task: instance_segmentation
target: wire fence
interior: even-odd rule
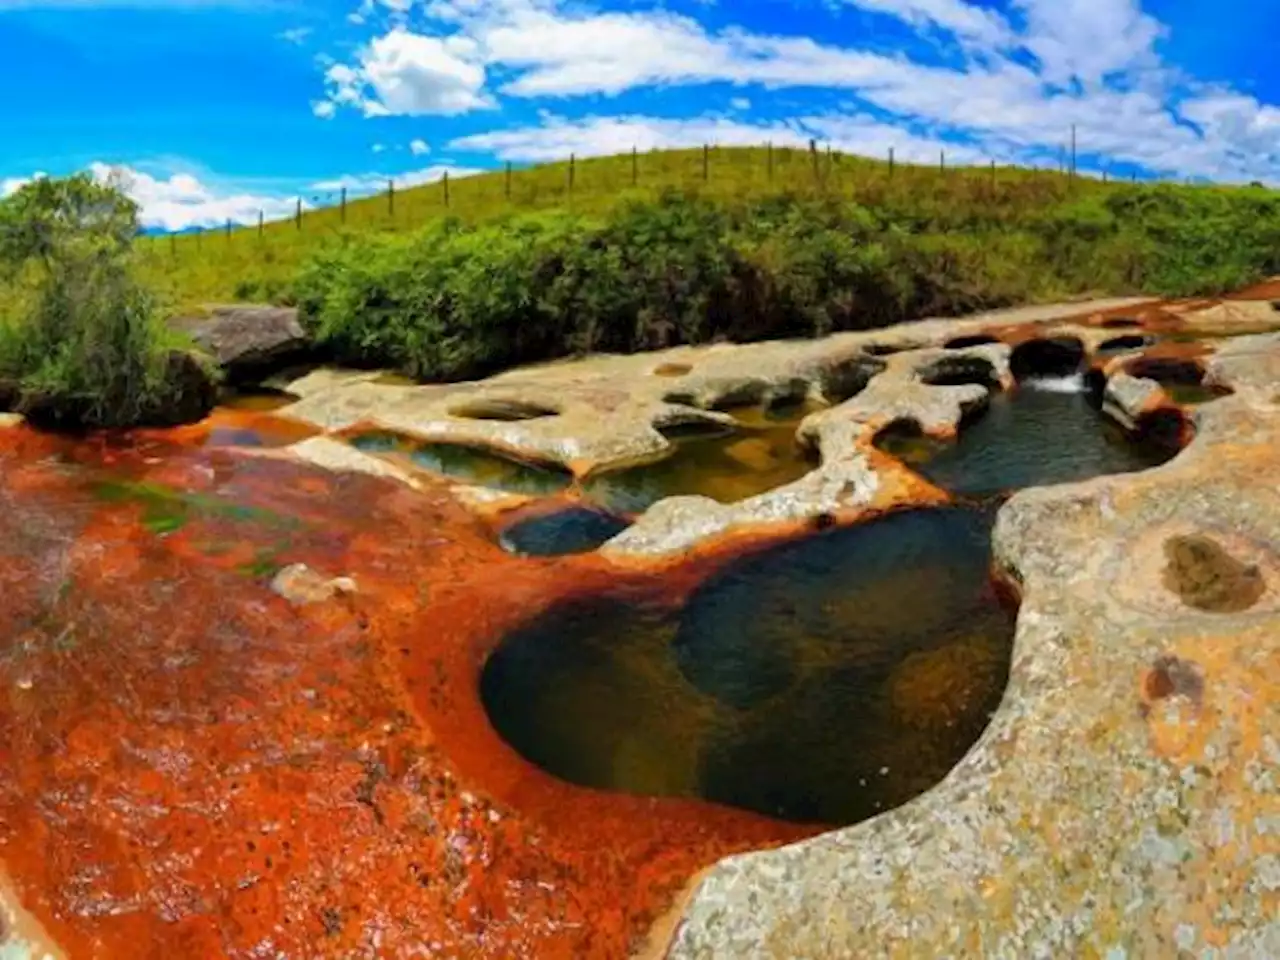
[[[817,143],[725,148],[707,144],[693,150],[642,152],[634,148],[624,156],[581,158],[572,153],[565,161],[518,169],[509,162],[502,168],[456,176],[446,170],[436,182],[398,186],[392,177],[378,194],[344,188],[295,197],[291,217],[270,220],[260,209],[256,224],[238,224],[229,219],[223,225],[147,239],[164,244],[176,255],[180,246],[200,248],[223,235],[226,240],[255,236],[261,240],[287,231],[300,235],[358,225],[386,230],[409,229],[436,217],[452,215],[482,217],[516,209],[537,209],[579,201],[608,203],[627,191],[662,186],[694,192],[727,193],[773,192],[834,194],[869,200],[889,189],[941,189],[964,192],[971,201],[1001,202],[1016,197],[1063,195],[1080,180],[1074,132],[1059,152],[1058,163],[1039,167],[996,163],[951,163],[945,150],[940,150],[936,163],[903,162],[892,147],[881,158],[847,153]],[[1100,183],[1139,179],[1136,168],[1119,177],[1105,169],[1082,176]]]

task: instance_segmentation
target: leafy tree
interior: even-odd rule
[[[178,421],[203,415],[213,399],[209,378],[193,359],[175,350],[175,341],[159,320],[155,296],[136,280],[131,247],[138,230],[137,208],[117,182],[102,183],[85,174],[61,179],[36,179],[0,203],[0,277],[11,287],[14,312],[0,327],[0,381],[15,407],[38,420],[62,426],[121,426]]]

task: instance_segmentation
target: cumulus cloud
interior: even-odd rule
[[[93,162],[88,169],[99,182],[115,180],[140,207],[140,222],[145,226],[167,230],[179,230],[197,226],[208,227],[225,224],[228,220],[237,224],[256,223],[260,210],[267,220],[283,217],[294,210],[294,200],[234,191],[219,193],[189,173],[176,173],[164,179],[126,166]]]
[[[295,194],[284,196],[258,194],[233,188],[220,191],[185,171],[160,178],[127,165],[94,162],[87,169],[97,181],[117,185],[139,205],[139,220],[145,228],[175,231],[197,227],[212,228],[223,226],[228,220],[237,225],[257,224],[260,212],[267,221],[293,216],[299,198],[305,210],[335,202],[344,187],[352,197],[385,191],[390,180],[400,189],[438,181],[447,173],[452,180],[484,172],[479,168],[442,164],[392,175],[370,173],[337,177],[305,185]],[[28,177],[0,178],[0,198],[9,195],[31,180],[45,175],[38,173]]]
[[[158,177],[125,165],[96,162],[89,165],[88,171],[99,183],[110,183],[122,189],[139,207],[139,220],[144,227],[173,230],[224,225],[228,220],[236,224],[255,223],[261,211],[267,219],[278,218],[294,211],[294,200],[235,191],[218,192],[189,173],[176,173],[168,177]],[[37,173],[29,177],[14,177],[0,180],[0,197],[8,196],[25,184],[46,174]]]
[[[454,115],[493,105],[483,90],[487,74],[474,40],[460,35],[441,38],[416,34],[397,27],[362,48],[354,64],[335,63],[326,71],[327,93],[326,106],[314,107],[320,116],[331,115],[340,106],[359,108],[365,116],[400,115]]]
[[[410,142],[409,147],[411,153],[416,156],[424,155],[430,152],[430,148],[426,141],[422,139],[415,139]]]

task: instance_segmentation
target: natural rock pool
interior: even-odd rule
[[[497,731],[526,758],[563,778],[583,785],[644,794],[696,796],[792,820],[849,824],[900,803],[941,779],[981,732],[1004,687],[1015,606],[992,578],[988,515],[968,508],[905,511],[854,528],[832,530],[737,560],[701,585],[680,608],[665,603],[659,584],[557,604],[506,637],[485,665],[481,696]]]
[[[800,404],[784,406],[772,412],[754,408],[729,410],[738,424],[737,429],[712,436],[672,437],[677,447],[668,457],[647,465],[597,473],[586,480],[583,491],[588,498],[615,513],[638,514],[667,496],[702,495],[723,503],[733,503],[800,479],[813,468],[816,459],[796,442],[796,426],[814,408]]]
[[[499,541],[503,548],[513,553],[530,556],[558,556],[588,552],[595,549],[627,528],[630,524],[623,518],[585,505],[575,505],[517,520],[506,527],[500,534]]]
[[[928,344],[877,332],[886,361],[853,404],[820,387],[874,344],[869,336],[573,361],[485,384],[412,386],[357,372],[280,384],[294,395],[247,397],[186,428],[68,437],[17,426],[0,433],[0,957],[39,923],[65,956],[133,957],[143,942],[164,957],[348,956],[627,957],[663,950],[662,916],[680,920],[672,958],[795,952],[872,956],[907,922],[932,956],[962,936],[1023,936],[1032,885],[1040,931],[1058,932],[1098,909],[1111,930],[1137,902],[1142,929],[1175,930],[1213,883],[1247,937],[1264,916],[1265,838],[1221,848],[1217,818],[1228,801],[1241,832],[1274,810],[1274,786],[1259,777],[1275,712],[1277,541],[1273,488],[1280,355],[1270,340],[1186,351],[1197,367],[1128,369],[1129,362],[1171,356],[1163,344],[1099,363],[1084,394],[1078,376],[1102,339],[1092,321],[995,332],[1021,348],[1016,360],[977,325],[926,327]],[[1012,491],[1155,466],[1174,452],[1115,430],[1092,402],[1106,377],[1136,424],[1196,390],[1221,382],[1236,393],[1195,413],[1196,442],[1164,470],[1084,487]],[[725,397],[825,396],[829,405],[798,446],[799,410],[722,410]],[[944,445],[879,427],[915,416],[940,435],[975,411],[981,384],[1018,382]],[[735,419],[733,434],[676,438],[671,460],[625,469],[661,451],[654,432],[723,420]],[[1165,389],[1119,394],[1120,371],[1152,374]],[[602,477],[630,504],[620,513],[591,498]],[[434,443],[379,431],[386,425],[441,431]],[[711,495],[645,512],[655,498],[684,492]],[[462,490],[469,483],[523,495],[519,500]],[[606,551],[593,549],[631,522],[634,528]],[[864,824],[797,845],[834,824]],[[1155,876],[1163,898],[1142,898]],[[828,917],[856,918],[833,933]]]
[[[985,413],[964,429],[955,443],[943,443],[924,437],[910,422],[891,425],[877,436],[877,447],[900,458],[934,483],[956,494],[982,497],[1025,488],[1078,481],[1097,476],[1138,471],[1160,465],[1177,453],[1177,447],[1160,439],[1134,440],[1098,411],[1086,393],[1083,377],[1068,377],[1027,381],[1014,392],[994,394]]]
[[[466,483],[517,494],[548,495],[562,491],[572,483],[572,474],[552,464],[540,464],[503,455],[496,451],[460,443],[422,441],[400,434],[384,431],[369,431],[355,434],[350,439],[351,446],[363,452],[401,457],[419,468]]]

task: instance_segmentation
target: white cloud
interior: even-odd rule
[[[409,147],[411,153],[416,156],[424,155],[430,152],[430,148],[426,141],[422,139],[415,139],[410,142]]]
[[[123,165],[92,163],[88,169],[100,183],[115,178],[130,197],[140,206],[140,220],[144,226],[175,230],[198,226],[218,226],[230,221],[237,224],[256,223],[260,212],[269,220],[284,216],[294,211],[295,200],[240,192],[218,193],[191,174],[177,172],[166,178],[157,177]]]
[[[279,37],[289,43],[297,45],[303,44],[313,31],[308,27],[299,27],[290,29],[280,32]]]
[[[962,0],[844,0],[850,4],[869,11],[892,15],[912,26],[937,28],[953,34],[961,40],[974,42],[994,49],[1011,45],[1014,41],[1014,32],[1006,19],[994,10],[973,5]]]
[[[496,131],[459,138],[449,145],[454,149],[490,152],[503,161],[544,162],[566,159],[571,153],[582,157],[623,153],[635,148],[641,151],[702,146],[762,146],[767,143],[805,149],[812,138],[841,152],[886,157],[891,147],[903,162],[935,163],[944,149],[951,161],[960,164],[984,161],[990,155],[975,147],[909,133],[896,126],[862,115],[814,115],[771,124],[752,124],[712,117],[676,119],[639,116],[583,118],[574,121],[548,115],[541,125]]]
[[[1050,83],[1063,85],[1076,78],[1087,84],[1097,84],[1108,75],[1140,69],[1156,69],[1159,64],[1153,45],[1165,33],[1162,24],[1143,13],[1137,0],[1014,0],[1028,21],[1022,44],[1040,61],[1042,78]]]
[[[341,105],[360,108],[366,116],[435,114],[454,115],[492,105],[491,101],[483,92],[486,74],[474,40],[458,35],[442,38],[420,35],[398,27],[375,39],[359,52],[356,64],[335,64],[326,71],[328,114]]]
[[[462,111],[494,105],[495,96],[538,99],[617,94],[636,88],[725,82],[768,89],[809,88],[845,92],[855,98],[854,115],[877,110],[905,143],[920,128],[934,131],[928,139],[976,144],[975,151],[996,156],[1045,156],[1056,152],[1076,128],[1082,156],[1139,164],[1155,172],[1234,180],[1280,180],[1280,157],[1275,134],[1276,107],[1227,89],[1199,89],[1161,61],[1156,44],[1167,31],[1134,0],[1012,0],[1008,14],[965,0],[843,0],[858,8],[895,17],[922,34],[942,34],[959,42],[961,57],[930,63],[892,52],[823,43],[809,37],[756,34],[735,27],[713,32],[691,17],[657,9],[596,12],[558,0],[428,0],[408,12],[409,0],[380,1],[398,17],[389,32],[372,42],[355,63],[330,68],[330,111],[349,105],[369,115]],[[560,132],[585,146],[632,123],[626,117]],[[525,128],[500,141],[512,150],[517,135],[524,151],[535,150]],[[479,150],[491,133],[466,141]],[[362,13],[372,14],[379,0],[366,0]]]
[[[372,145],[371,149],[373,153],[378,154],[383,152],[386,150],[386,146],[380,143],[376,143]]]
[[[751,102],[749,99],[742,97],[735,97],[730,100],[730,105],[734,110],[743,111],[749,110],[751,107]]]
[[[451,180],[462,178],[485,172],[481,169],[450,165],[434,165],[422,169],[410,171],[390,176],[374,173],[355,175],[347,175],[322,181],[312,184],[310,190],[325,193],[336,193],[345,188],[350,196],[356,196],[379,193],[387,190],[389,182],[394,182],[396,189],[402,189],[439,181],[447,174]]]
[[[33,180],[45,176],[43,172],[38,172],[29,177],[17,177],[0,179],[0,200],[11,195]]]

